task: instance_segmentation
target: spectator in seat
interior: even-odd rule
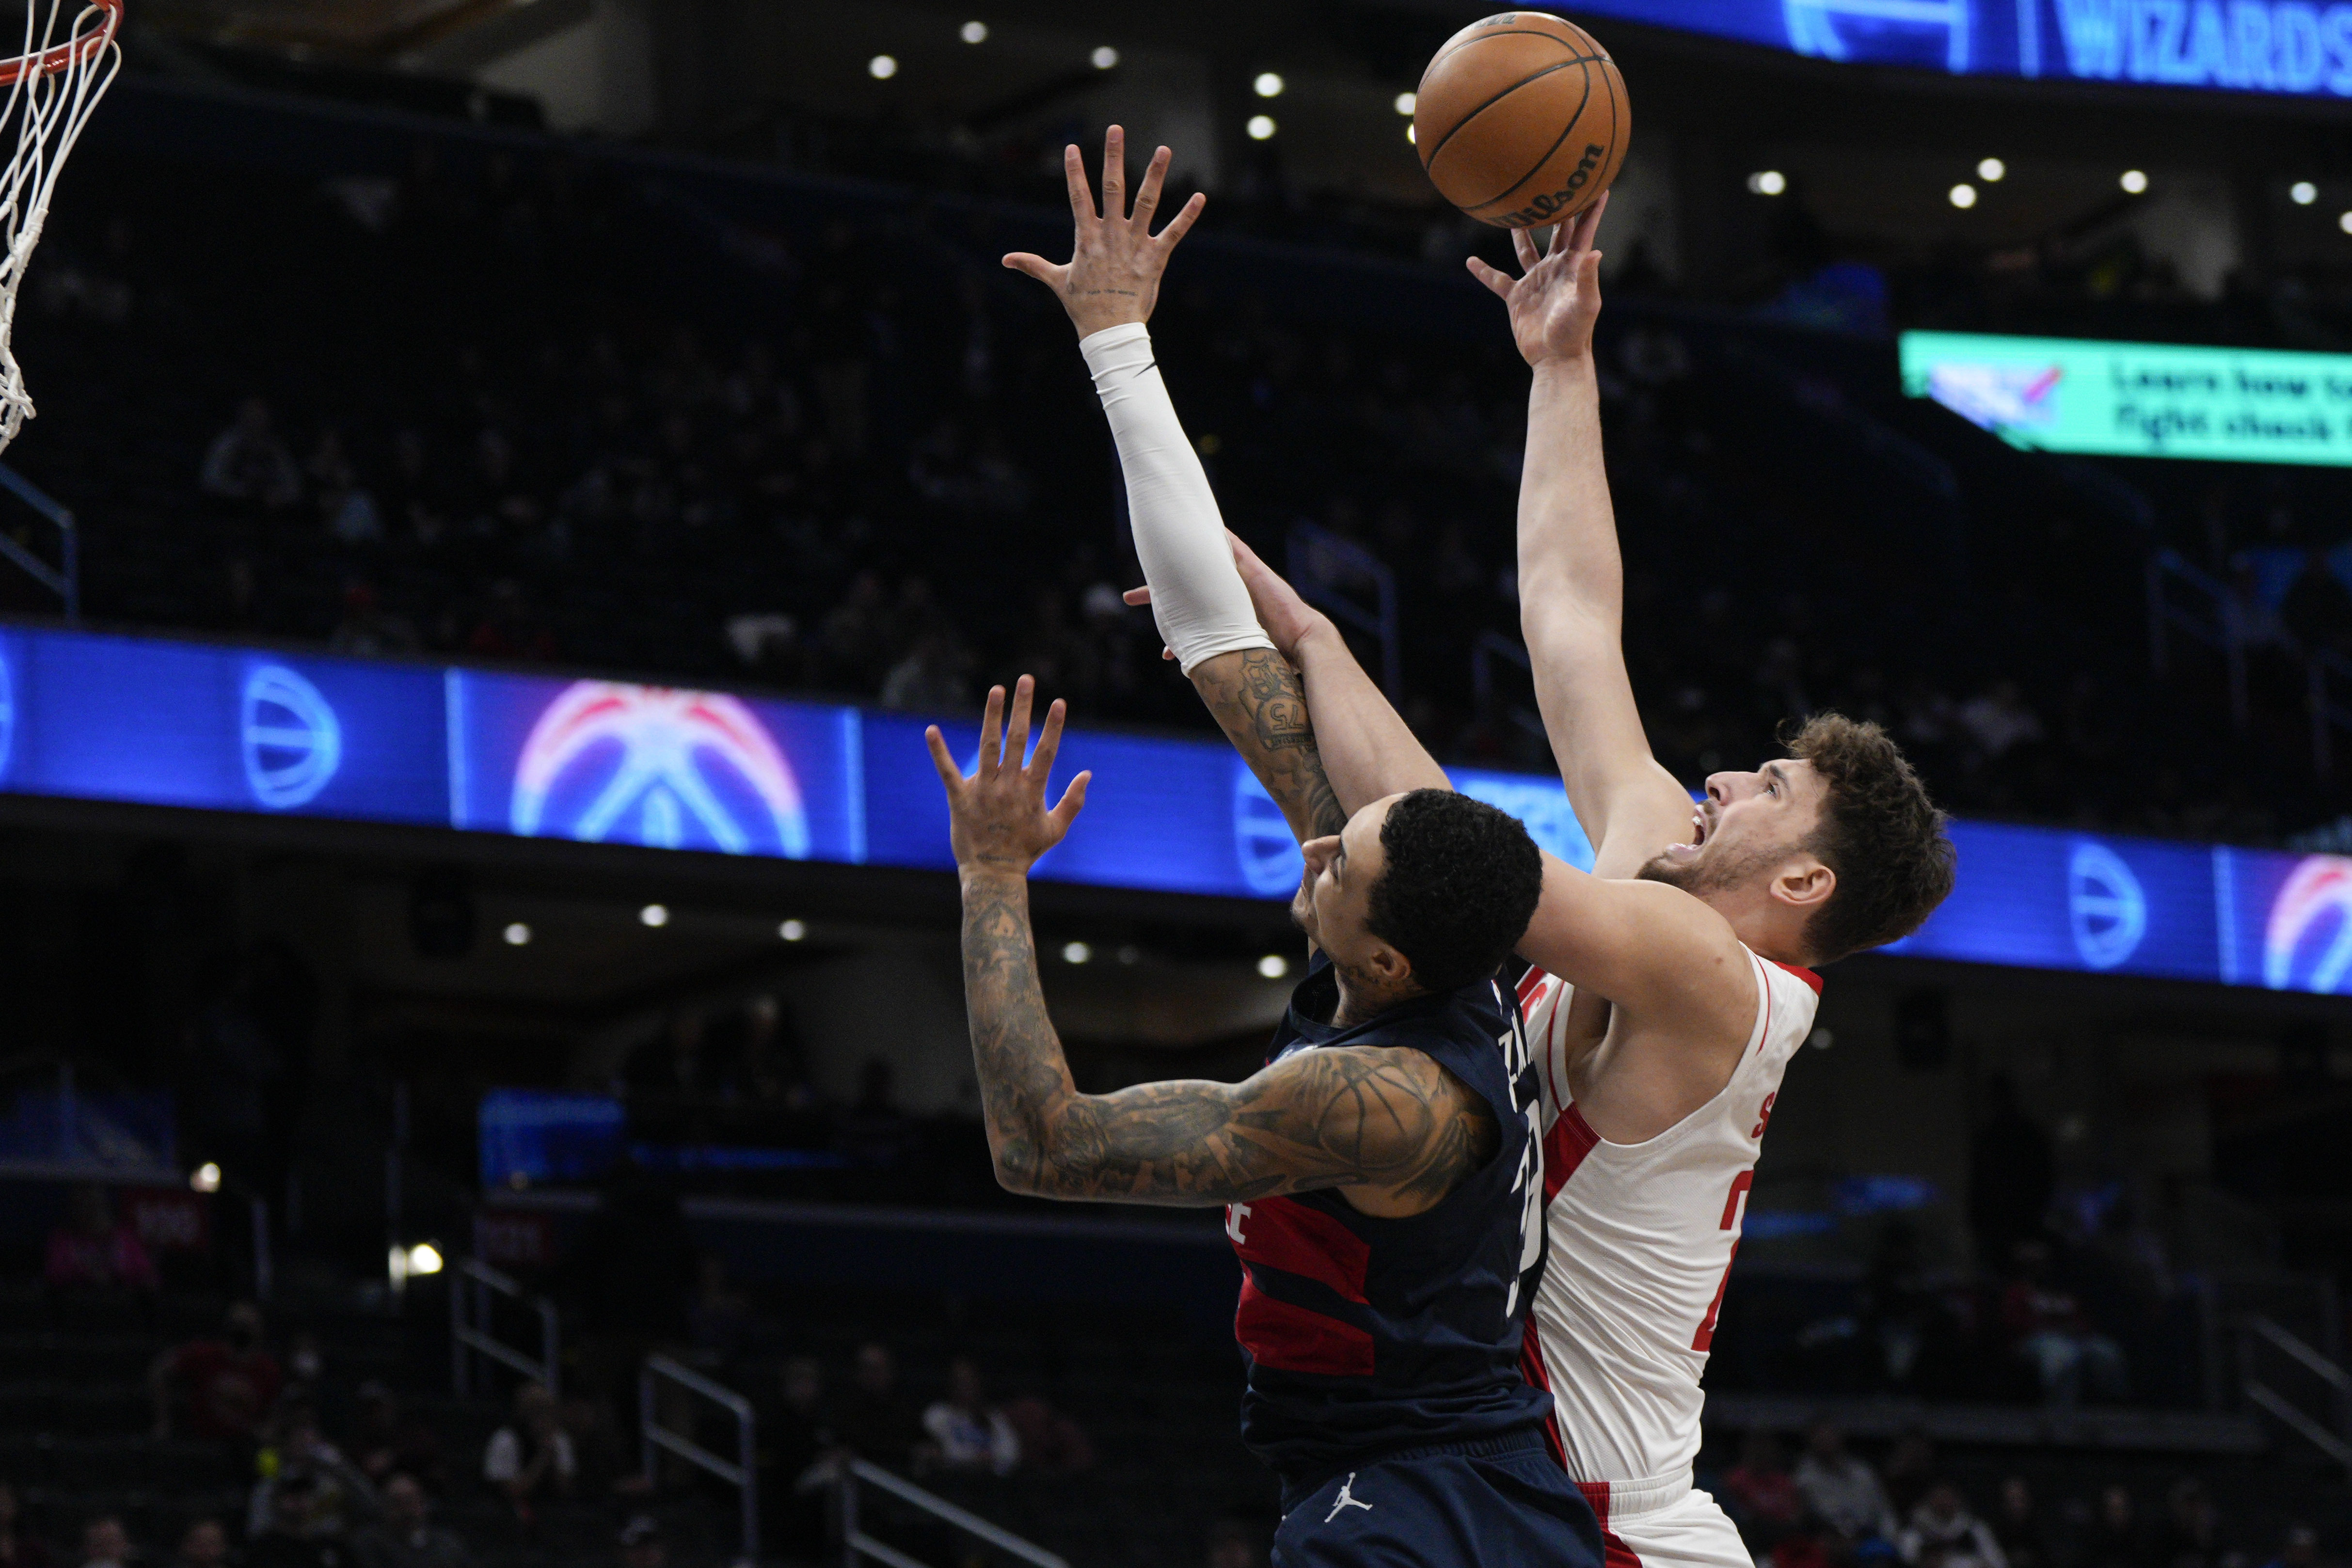
[[[842,1446],[867,1460],[888,1467],[906,1465],[924,1433],[917,1415],[899,1390],[895,1357],[886,1345],[870,1341],[856,1351],[851,1390],[835,1412],[835,1432]]]
[[[73,1188],[65,1220],[50,1233],[46,1249],[45,1281],[51,1288],[100,1288],[154,1290],[159,1282],[156,1269],[133,1224],[116,1217],[107,1189],[93,1183]]]
[[[620,1568],[666,1568],[667,1559],[663,1530],[658,1521],[649,1514],[640,1514],[631,1518],[620,1531],[618,1542]]]
[[[236,1302],[226,1311],[221,1337],[193,1340],[165,1354],[151,1367],[150,1383],[155,1407],[155,1435],[163,1437],[179,1435],[250,1448],[278,1401],[284,1381],[282,1370],[264,1343],[263,1321],[258,1308],[250,1302]]]
[[[2118,1484],[2106,1487],[2102,1492],[2092,1525],[2082,1543],[2076,1558],[2076,1568],[2147,1568],[2147,1542],[2139,1522],[2134,1496],[2127,1487]]]
[[[1937,1464],[1932,1441],[1923,1430],[1915,1427],[1899,1437],[1880,1470],[1895,1520],[1904,1520],[1922,1501],[1937,1479]]]
[[[193,1521],[184,1532],[171,1568],[228,1568],[231,1559],[229,1538],[223,1523],[217,1519],[205,1518]]]
[[[302,1521],[302,1533],[316,1539],[341,1539],[359,1519],[374,1514],[379,1501],[373,1484],[323,1436],[315,1408],[306,1394],[289,1393],[273,1419],[257,1457],[257,1468],[264,1478],[255,1488],[248,1507],[248,1534],[257,1535],[268,1529],[282,1493],[293,1489],[301,1494],[296,1506]]]
[[[1852,1547],[1874,1540],[1891,1541],[1896,1532],[1895,1520],[1885,1489],[1870,1464],[1847,1449],[1842,1430],[1832,1422],[1821,1421],[1810,1430],[1807,1448],[1793,1471],[1794,1485],[1816,1517]]]
[[[430,1523],[428,1500],[419,1479],[404,1473],[393,1473],[382,1487],[382,1519],[356,1534],[352,1544],[357,1568],[471,1568],[472,1557],[454,1534]]]
[[[313,1533],[312,1506],[316,1487],[312,1477],[299,1471],[275,1478],[266,1526],[253,1532],[246,1555],[246,1568],[351,1568],[349,1554],[341,1542]]]
[[[928,1440],[921,1446],[919,1469],[933,1467],[953,1472],[1010,1475],[1022,1462],[1018,1436],[1003,1413],[987,1402],[979,1365],[969,1356],[959,1356],[950,1363],[948,1396],[928,1406],[921,1420]]]
[[[83,1568],[125,1568],[132,1562],[134,1553],[126,1527],[121,1519],[111,1516],[101,1516],[89,1521],[85,1528],[80,1560]]]
[[[370,1380],[358,1388],[351,1448],[356,1465],[373,1481],[380,1484],[396,1471],[411,1475],[431,1492],[446,1487],[446,1472],[439,1437],[429,1424],[406,1412],[395,1394],[381,1381]]]
[[[2152,1560],[2158,1568],[2217,1568],[2222,1556],[2218,1541],[2218,1522],[2213,1501],[2201,1482],[2192,1476],[2181,1476],[2168,1488],[2167,1515],[2155,1531]]]
[[[2128,1378],[2124,1354],[2115,1341],[2090,1325],[2074,1293],[2051,1279],[2050,1250],[2046,1244],[2032,1240],[2017,1247],[2015,1271],[2002,1296],[2001,1313],[2015,1353],[2034,1371],[2046,1403],[2065,1409],[2080,1405],[2086,1390],[2116,1403],[2127,1396]]]
[[[2061,1560],[2056,1541],[2026,1479],[2013,1475],[2003,1480],[1999,1506],[1988,1522],[2011,1568],[2056,1568]]]
[[[2019,1245],[2042,1238],[2055,1186],[2054,1150],[2049,1133],[2025,1112],[2013,1080],[2005,1073],[1994,1073],[1985,1082],[1986,1116],[1974,1133],[1970,1153],[1968,1207],[1979,1265],[1990,1272],[2013,1259]]]
[[[1024,1395],[1004,1406],[1004,1414],[1019,1440],[1023,1469],[1031,1475],[1070,1476],[1092,1469],[1097,1458],[1087,1432],[1074,1418],[1060,1411],[1038,1395]]]
[[[825,1397],[821,1363],[803,1354],[788,1359],[781,1372],[779,1402],[761,1409],[756,1428],[763,1443],[760,1460],[765,1478],[763,1516],[774,1521],[778,1542],[789,1553],[815,1559],[824,1550],[835,1440]]]
[[[1794,1533],[1805,1516],[1805,1502],[1785,1464],[1780,1441],[1769,1428],[1751,1428],[1743,1441],[1740,1460],[1723,1474],[1724,1503],[1753,1552],[1769,1552],[1785,1538]]]
[[[268,402],[257,397],[242,403],[234,423],[211,443],[204,461],[200,482],[205,494],[224,500],[256,503],[273,511],[291,505],[301,497],[301,476],[296,463],[277,433]]]
[[[1990,1529],[1969,1511],[1958,1487],[1948,1481],[1933,1486],[1910,1518],[1896,1542],[1905,1562],[1920,1563],[1931,1548],[1938,1552],[1946,1568],[2009,1568]]]
[[[37,1539],[26,1533],[21,1524],[20,1500],[13,1484],[0,1481],[0,1568],[50,1568],[51,1559],[46,1547]]]
[[[556,1402],[545,1385],[535,1382],[523,1385],[516,1393],[511,1419],[494,1433],[487,1447],[483,1465],[484,1479],[500,1491],[525,1522],[534,1520],[538,1504],[569,1495],[577,1474],[577,1460],[572,1439],[562,1425]]]

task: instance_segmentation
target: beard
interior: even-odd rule
[[[1707,853],[1685,862],[1663,852],[1643,864],[1635,878],[1671,885],[1696,897],[1737,887],[1787,858],[1788,849]]]

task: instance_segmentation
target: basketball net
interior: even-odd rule
[[[121,57],[117,37],[124,0],[26,0],[23,53],[0,62],[0,87],[5,87],[5,105],[0,105],[0,146],[5,146],[13,126],[16,150],[0,180],[0,451],[4,451],[37,413],[14,351],[13,334],[18,299],[28,264],[42,236],[56,183],[95,108],[120,72]]]

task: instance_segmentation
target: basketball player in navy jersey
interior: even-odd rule
[[[1169,156],[1162,148],[1127,213],[1117,130],[1105,162],[1108,218],[1097,216],[1074,149],[1068,168],[1079,235],[1073,265],[1007,258],[1053,283],[1069,310],[1120,444],[1138,545],[1171,650],[1301,840],[1307,872],[1292,909],[1310,942],[1310,963],[1262,1071],[1242,1084],[1167,1082],[1100,1096],[1077,1093],[1041,995],[1026,878],[1081,811],[1091,776],[1081,773],[1050,810],[1046,794],[1066,713],[1056,701],[1024,767],[1035,695],[1030,679],[990,693],[974,777],[964,778],[936,727],[927,737],[949,799],[962,893],[966,993],[990,1145],[1000,1181],[1012,1190],[1069,1200],[1221,1206],[1244,1275],[1235,1326],[1248,1364],[1242,1435],[1283,1483],[1276,1568],[1455,1568],[1519,1563],[1599,1568],[1597,1518],[1543,1447],[1550,1397],[1519,1375],[1526,1313],[1544,1260],[1536,1081],[1514,997],[1496,977],[1534,911],[1543,878],[1541,854],[1517,821],[1465,796],[1423,789],[1340,812],[1315,744],[1299,679],[1258,624],[1198,461],[1176,423],[1144,330],[1168,254],[1200,210],[1197,200],[1159,237],[1149,230]]]

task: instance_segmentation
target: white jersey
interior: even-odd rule
[[[1748,1045],[1727,1084],[1712,1101],[1664,1133],[1636,1145],[1601,1141],[1578,1110],[1568,1088],[1565,1032],[1572,986],[1531,969],[1519,988],[1541,1081],[1549,1254],[1528,1324],[1528,1375],[1555,1396],[1556,1439],[1570,1476],[1605,1501],[1609,1484],[1656,1505],[1669,1504],[1677,1483],[1685,1491],[1701,1440],[1702,1378],[1742,1223],[1754,1167],[1788,1061],[1810,1035],[1819,998],[1819,977],[1748,954],[1760,984],[1758,1016]]]

